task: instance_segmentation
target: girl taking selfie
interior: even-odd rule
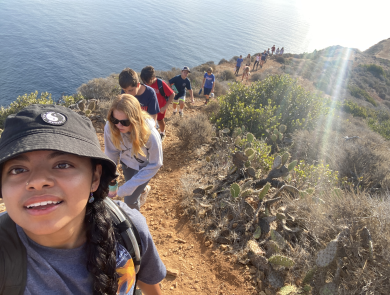
[[[103,153],[91,121],[67,108],[55,105],[32,105],[7,118],[0,142],[1,196],[8,211],[0,215],[0,295],[26,294],[115,294],[126,295],[133,294],[136,283],[144,294],[161,294],[158,283],[165,277],[166,269],[159,256],[147,226],[145,218],[137,211],[118,201],[114,202],[107,198],[109,183],[115,178],[116,164]],[[138,237],[139,253],[134,256],[125,239],[129,233],[129,221],[133,225]],[[127,220],[119,224],[115,220],[112,213],[121,211]],[[135,256],[142,256],[141,260]]]

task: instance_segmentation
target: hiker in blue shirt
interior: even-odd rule
[[[240,55],[240,56],[237,60],[236,66],[235,75],[238,75],[240,67],[241,67],[241,64],[243,61],[242,55]]]
[[[183,118],[183,113],[185,101],[186,94],[186,90],[187,88],[189,92],[191,97],[191,103],[195,102],[194,101],[193,91],[192,89],[190,80],[187,77],[190,72],[190,70],[186,65],[182,70],[180,75],[178,75],[169,80],[169,83],[176,94],[173,103],[173,114],[174,116],[177,112],[177,105],[180,104],[179,114],[181,118],[182,116]]]
[[[202,88],[204,88],[204,95],[206,99],[205,104],[207,105],[209,101],[209,95],[214,92],[215,77],[213,73],[212,75],[213,70],[210,66],[207,71],[204,75],[203,83],[202,84]]]
[[[142,110],[146,111],[156,122],[157,120],[157,116],[160,110],[157,97],[155,91],[150,87],[146,85],[140,83],[137,73],[133,69],[127,68],[120,73],[119,78],[119,84],[122,89],[121,94],[129,94],[134,96],[139,101]]]

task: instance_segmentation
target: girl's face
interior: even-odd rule
[[[50,237],[61,237],[66,240],[73,235],[79,234],[83,227],[87,203],[90,197],[90,193],[96,191],[99,185],[102,168],[99,164],[93,172],[90,158],[77,156],[72,154],[47,150],[41,150],[22,154],[6,162],[2,167],[1,184],[2,196],[9,215],[15,223],[22,227],[27,235],[36,242],[45,241],[50,241]]]
[[[126,114],[122,111],[114,109],[113,112],[113,117],[119,120],[127,120],[129,119]],[[116,128],[122,133],[127,133],[131,131],[131,125],[127,126],[122,125],[120,122],[117,124],[115,124]]]

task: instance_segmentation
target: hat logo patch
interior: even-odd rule
[[[57,112],[46,112],[41,114],[42,119],[47,123],[53,125],[63,125],[66,121],[67,120],[65,116],[65,115],[62,114]]]

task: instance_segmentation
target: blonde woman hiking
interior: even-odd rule
[[[146,112],[142,110],[138,101],[133,95],[123,94],[112,102],[110,109],[107,116],[107,122],[104,131],[105,153],[110,159],[116,163],[120,160],[124,176],[126,182],[118,189],[118,184],[111,184],[109,197],[119,196],[124,198],[124,202],[131,208],[139,210],[147,195],[150,189],[147,185],[150,180],[157,172],[163,163],[163,157],[161,139],[159,134],[155,127],[155,122]]]

